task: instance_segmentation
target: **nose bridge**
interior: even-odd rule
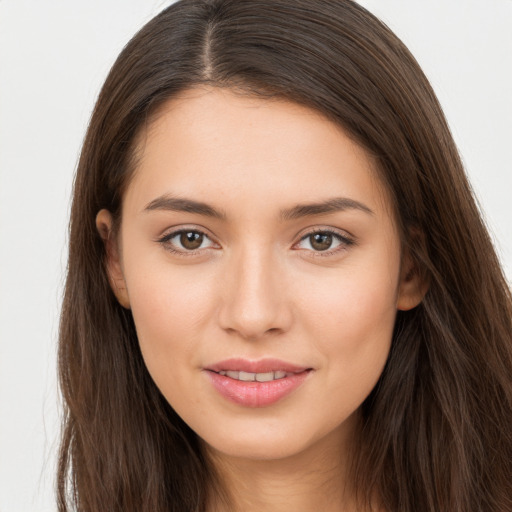
[[[248,339],[254,339],[262,336],[270,332],[280,332],[288,329],[291,316],[288,303],[284,276],[279,261],[271,247],[249,245],[232,254],[232,259],[227,266],[230,275],[227,281],[222,307],[221,318],[222,327],[231,332],[235,331],[242,337]]]

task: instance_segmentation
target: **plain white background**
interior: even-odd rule
[[[0,512],[55,512],[53,493],[55,460],[59,422],[55,362],[59,309],[66,262],[66,230],[73,174],[90,112],[100,87],[118,52],[136,31],[171,0],[89,0],[85,2],[58,0],[0,0]],[[509,159],[512,136],[512,0],[360,0],[362,4],[383,19],[407,44],[428,75],[441,101],[505,267],[508,278],[512,283],[512,167]]]

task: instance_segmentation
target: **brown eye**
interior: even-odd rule
[[[324,251],[331,248],[333,242],[333,238],[332,234],[328,233],[316,233],[309,236],[309,240],[312,248],[317,251]]]
[[[345,249],[346,249],[355,244],[354,239],[339,233],[326,229],[328,230],[320,230],[311,232],[305,235],[294,248],[298,249],[307,250],[311,253],[326,256],[334,255]]]
[[[200,251],[216,247],[216,244],[204,233],[202,231],[189,229],[182,229],[169,233],[157,241],[167,250],[173,253],[178,253],[184,256],[187,255],[192,256],[196,254],[196,251]]]
[[[202,233],[191,231],[187,232],[182,232],[179,238],[181,246],[185,249],[189,250],[193,250],[197,249],[202,245],[204,237]]]

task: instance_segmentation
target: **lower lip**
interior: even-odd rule
[[[249,407],[265,407],[274,404],[288,395],[300,386],[309,375],[310,370],[306,370],[283,378],[267,382],[249,381],[251,382],[241,381],[224,376],[212,371],[206,371],[215,389],[228,400],[242,406]]]

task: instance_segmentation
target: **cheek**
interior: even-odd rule
[[[328,374],[331,384],[344,392],[352,388],[356,401],[364,398],[371,390],[380,376],[388,357],[396,315],[396,282],[398,275],[397,265],[393,268],[362,267],[349,269],[322,290],[318,290],[303,307],[307,313],[304,317],[308,323],[307,328],[325,366],[331,370]]]
[[[196,359],[200,342],[200,335],[207,319],[211,317],[211,292],[213,284],[209,278],[191,267],[173,267],[165,262],[157,263],[139,258],[136,265],[126,265],[126,276],[131,306],[140,346],[147,368],[159,388],[167,395],[176,383],[186,377],[179,372],[185,367],[200,366]]]
[[[367,331],[384,323],[393,323],[396,311],[398,272],[398,265],[386,265],[369,265],[347,266],[320,281],[302,284],[309,290],[306,296],[305,288],[298,294],[306,298],[301,305],[301,309],[311,311],[311,319],[318,318],[318,324],[331,327],[333,332],[344,333],[358,330]]]

